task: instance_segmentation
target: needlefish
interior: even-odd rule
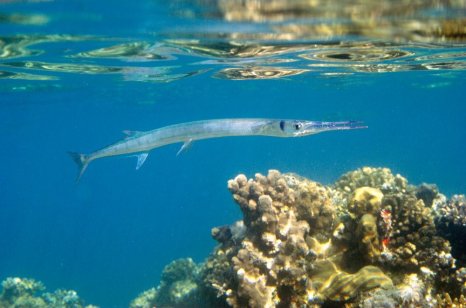
[[[101,158],[129,154],[137,156],[136,170],[140,168],[147,158],[150,150],[167,145],[177,143],[183,143],[177,155],[191,146],[194,141],[204,139],[235,136],[260,136],[283,137],[301,137],[327,131],[360,129],[368,127],[357,121],[351,121],[331,122],[285,119],[271,119],[254,118],[250,119],[215,119],[189,122],[171,125],[144,132],[138,131],[124,131],[126,137],[120,141],[89,154],[84,154],[73,152],[69,153],[78,166],[79,172],[76,180],[79,181],[91,161]]]

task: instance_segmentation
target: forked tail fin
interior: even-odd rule
[[[79,181],[86,169],[89,163],[89,159],[88,159],[87,155],[74,152],[68,152],[68,153],[72,158],[74,160],[78,167],[78,175],[76,179],[76,182],[80,182]]]

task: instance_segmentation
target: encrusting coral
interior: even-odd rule
[[[20,308],[24,307],[31,308],[61,307],[66,308],[81,308],[83,307],[90,308],[97,307],[90,305],[85,306],[75,291],[71,290],[57,290],[53,293],[40,293],[46,289],[42,283],[31,279],[14,277],[10,277],[2,281],[2,291],[0,294],[0,308]]]
[[[415,187],[400,175],[393,175],[389,169],[364,167],[344,175],[331,186],[325,186],[292,173],[283,174],[271,169],[267,175],[256,174],[252,180],[241,174],[228,182],[228,188],[242,211],[243,219],[231,225],[212,228],[212,236],[219,244],[203,264],[198,266],[186,261],[176,261],[167,268],[177,268],[176,273],[191,273],[187,275],[167,275],[166,267],[160,286],[148,293],[157,307],[316,307],[323,305],[339,303],[348,307],[426,307],[431,306],[444,307],[450,302],[463,303],[466,290],[466,266],[460,261],[460,268],[451,252],[451,244],[438,230],[442,225],[452,225],[450,221],[438,217],[456,217],[454,222],[466,220],[463,215],[464,197],[455,197],[448,201],[434,186],[425,184]],[[185,296],[172,296],[176,285],[183,286]],[[134,305],[131,307],[150,307]]]

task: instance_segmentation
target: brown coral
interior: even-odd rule
[[[407,180],[399,174],[393,175],[390,169],[384,168],[363,167],[354,171],[349,172],[340,177],[334,184],[335,188],[340,191],[345,192],[350,194],[360,187],[370,187],[380,189],[382,193],[395,192],[404,193],[408,186]]]
[[[342,252],[346,249],[333,234],[340,224],[332,197],[334,191],[319,184],[292,174],[282,174],[272,169],[267,176],[256,174],[255,179],[248,180],[243,174],[228,182],[228,187],[243,213],[245,232],[240,242],[230,240],[232,232],[222,228],[214,230],[214,235],[221,240],[222,245],[217,249],[217,253],[227,257],[223,260],[230,260],[232,279],[218,279],[212,282],[230,305],[237,307],[297,307],[328,300],[346,300],[357,295],[360,290],[392,286],[391,280],[375,267],[363,267],[354,274],[344,273],[339,265]],[[367,226],[363,227],[364,241],[368,235]]]
[[[362,257],[368,257],[368,261],[375,261],[374,257],[378,256],[379,262],[393,270],[405,272],[418,272],[420,267],[426,267],[438,274],[436,282],[445,287],[454,279],[454,271],[455,261],[450,252],[451,248],[448,241],[439,236],[433,219],[434,215],[432,209],[425,205],[424,201],[435,204],[439,202],[435,191],[425,184],[418,187],[411,186],[405,178],[400,175],[393,175],[389,168],[375,168],[366,167],[344,174],[335,184],[335,188],[344,196],[343,200],[348,203],[348,213],[354,219],[366,212],[374,216],[365,216],[366,225],[371,226],[366,236],[361,235],[361,222],[356,223],[360,226],[354,231],[350,229],[351,237],[354,232],[360,239],[359,244],[361,249],[369,253]],[[377,230],[372,227],[376,218]],[[434,192],[426,193],[428,188]],[[378,201],[382,197],[380,206]]]
[[[377,219],[374,215],[370,214],[365,214],[359,219],[355,235],[357,240],[359,241],[359,250],[367,259],[371,261],[380,255],[381,251],[381,245],[377,228]]]
[[[436,198],[433,207],[435,215],[435,222],[440,235],[441,235],[450,241],[452,245],[452,254],[459,262],[461,266],[466,266],[466,249],[465,251],[466,243],[466,199],[465,195],[454,195],[447,201],[444,195],[439,194]]]
[[[378,215],[382,201],[384,195],[379,189],[370,187],[364,187],[360,187],[354,190],[352,197],[348,206],[348,210],[352,215],[354,217],[360,217],[366,214]]]
[[[446,280],[451,271],[454,266],[454,260],[450,253],[451,248],[448,241],[437,235],[437,231],[433,221],[433,216],[430,208],[425,207],[424,202],[411,194],[388,194],[384,198],[382,207],[391,211],[392,215],[393,235],[389,242],[388,247],[392,255],[388,262],[391,266],[395,266],[408,271],[415,271],[422,266],[428,267],[439,275],[437,281]]]
[[[333,187],[327,187],[294,174],[282,174],[275,170],[270,170],[267,176],[256,174],[252,180],[241,174],[228,182],[228,187],[243,213],[243,220],[233,224],[212,229],[212,236],[220,243],[191,281],[197,284],[193,297],[200,300],[208,307],[311,307],[343,301],[346,306],[378,307],[384,305],[388,307],[413,306],[462,307],[466,290],[466,267],[455,268],[456,259],[450,254],[450,244],[438,231],[435,224],[433,212],[448,211],[454,214],[455,208],[463,209],[462,198],[456,197],[448,202],[432,185],[411,186],[401,175],[393,175],[389,169],[365,167],[346,174],[339,179]]]

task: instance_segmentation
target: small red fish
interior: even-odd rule
[[[383,238],[382,241],[382,245],[385,247],[387,247],[389,243],[389,238]]]
[[[380,214],[381,216],[384,220],[385,221],[391,219],[391,211],[387,209],[382,209],[384,210],[381,210]]]

